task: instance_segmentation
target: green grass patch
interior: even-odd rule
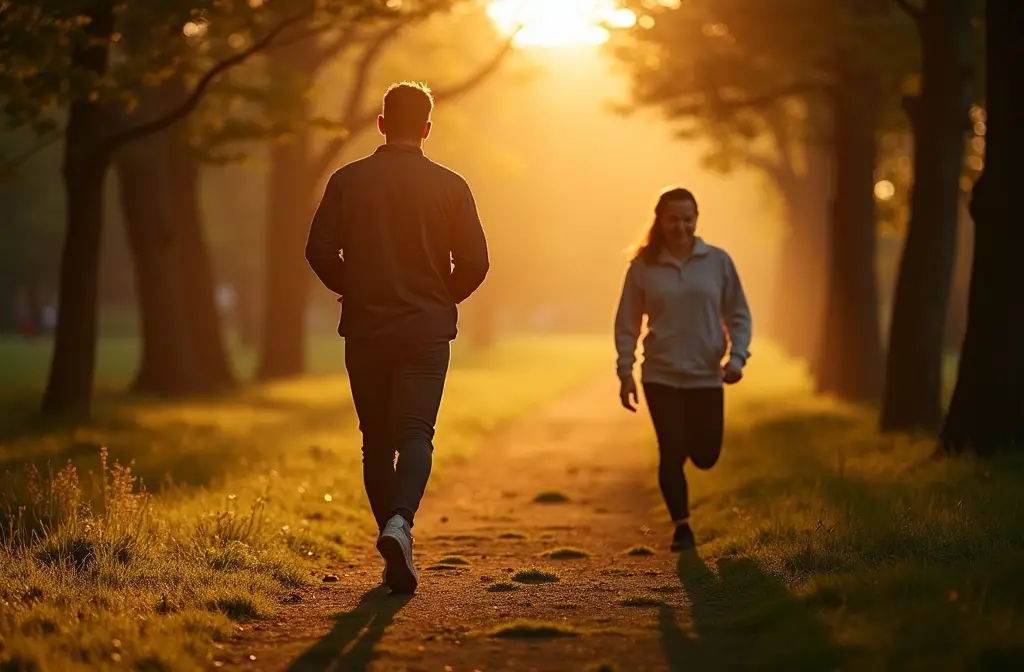
[[[682,591],[682,586],[665,585],[661,586],[652,587],[650,590],[655,593],[664,594],[670,594],[677,593]]]
[[[541,553],[542,557],[554,560],[563,560],[584,559],[590,557],[590,553],[582,549],[571,547],[563,547]]]
[[[509,582],[497,582],[487,586],[486,590],[489,592],[512,592],[520,589],[520,586],[515,583]]]
[[[547,491],[539,493],[535,496],[533,501],[536,503],[547,504],[560,504],[570,502],[569,497],[563,493],[555,491]]]
[[[498,539],[505,540],[523,540],[527,539],[527,535],[519,532],[506,532],[498,535]]]
[[[513,573],[510,577],[512,581],[523,584],[539,584],[554,583],[560,580],[557,574],[552,572],[536,568],[520,569]]]
[[[454,566],[466,566],[470,565],[469,560],[460,555],[449,555],[438,561],[438,564]]]
[[[626,607],[643,608],[660,607],[666,605],[663,600],[653,596],[647,595],[636,595],[625,598],[620,601],[620,605]]]
[[[36,405],[46,371],[47,343],[0,338],[0,508],[0,642],[0,668],[77,670],[112,665],[139,670],[192,669],[205,666],[214,641],[230,636],[238,622],[271,617],[277,604],[307,586],[318,585],[328,564],[346,561],[349,539],[362,539],[374,525],[362,492],[358,429],[342,364],[343,344],[337,338],[313,345],[317,377],[249,387],[229,396],[173,401],[131,398],[117,392],[130,376],[138,349],[123,339],[101,341],[98,393],[91,420],[44,422],[25,414]],[[496,426],[553,399],[587,378],[599,364],[605,345],[585,337],[511,339],[483,352],[456,345],[437,431],[437,479],[444,481],[446,467],[469,456]]]
[[[639,557],[653,556],[656,552],[652,547],[645,545],[636,545],[626,550],[625,554],[630,556]]]
[[[635,575],[635,573],[629,570],[621,568],[605,568],[600,571],[601,574],[605,576],[624,577],[631,577]]]
[[[529,620],[519,620],[498,626],[489,632],[491,637],[510,639],[544,639],[579,636],[581,632],[577,629],[565,624],[559,623]]]

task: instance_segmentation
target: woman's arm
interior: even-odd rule
[[[634,261],[627,271],[615,319],[614,334],[617,356],[617,372],[620,379],[631,377],[636,359],[636,350],[642,324],[644,303],[640,274],[639,261]]]
[[[749,348],[752,337],[752,318],[742,285],[736,268],[730,256],[725,254],[725,276],[722,307],[722,316],[729,333],[731,348],[729,364],[741,370],[750,356]]]

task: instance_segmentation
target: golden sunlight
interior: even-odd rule
[[[511,34],[520,26],[522,28],[515,39],[517,45],[547,47],[603,44],[609,38],[608,27],[631,27],[637,19],[632,11],[620,7],[616,0],[491,0],[488,5],[487,13],[500,31]]]

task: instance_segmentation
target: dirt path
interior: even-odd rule
[[[729,669],[723,649],[689,635],[687,604],[673,555],[668,552],[669,526],[663,519],[652,485],[652,451],[645,441],[643,418],[633,418],[617,407],[616,390],[605,380],[505,429],[465,464],[447,471],[428,494],[415,531],[421,589],[412,599],[388,595],[379,587],[382,565],[370,539],[351,565],[333,569],[341,580],[303,594],[300,601],[282,606],[275,622],[255,625],[217,653],[218,669],[274,671],[373,671],[620,670]],[[512,582],[514,572],[532,566],[557,574],[556,582],[529,584]],[[566,547],[585,551],[588,556],[557,560],[542,554]],[[510,626],[524,619],[556,629],[549,633]],[[543,492],[566,496],[567,502],[539,503],[534,499]],[[629,548],[648,546],[654,554],[629,554]],[[494,634],[505,626],[505,637]]]

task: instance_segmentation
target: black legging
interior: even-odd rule
[[[659,471],[659,485],[673,521],[681,521],[689,517],[688,488],[683,466],[689,458],[698,469],[707,470],[714,466],[719,458],[722,446],[724,420],[722,387],[682,389],[659,384],[645,383],[643,388],[658,440],[660,460]]]

